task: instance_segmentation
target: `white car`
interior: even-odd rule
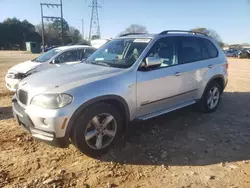
[[[6,83],[6,87],[11,91],[15,91],[18,83],[24,78],[36,72],[39,72],[46,69],[55,67],[63,65],[80,63],[81,62],[89,56],[96,50],[94,47],[82,45],[74,45],[72,46],[67,46],[59,47],[52,49],[45,53],[44,53],[35,59],[24,62],[16,65],[9,69],[6,75],[5,79]]]
[[[97,39],[93,40],[90,42],[92,47],[99,49],[97,48],[99,48],[109,41],[111,40],[108,39]]]

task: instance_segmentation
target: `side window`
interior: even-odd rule
[[[90,48],[86,48],[88,49],[81,49],[79,50],[79,54],[80,60],[82,60],[86,59],[96,51],[97,50]]]
[[[87,48],[85,51],[85,58],[87,58],[95,52],[96,50],[91,48]]]
[[[214,58],[218,56],[218,51],[216,47],[215,47],[213,43],[212,45],[212,42],[207,39],[202,39],[202,41],[204,44],[204,45],[208,51],[209,55],[210,58]]]
[[[175,42],[174,37],[165,37],[167,38],[162,38],[160,39],[156,42],[148,53],[146,57],[157,57],[161,59],[161,67],[165,67],[174,65],[176,64],[174,52],[175,50]]]
[[[85,49],[80,49],[79,52],[79,58],[81,61],[85,59],[86,59],[85,54]]]
[[[202,60],[201,49],[198,40],[194,37],[181,37],[178,51],[178,58],[179,64],[181,64],[193,62],[197,61]]]
[[[199,38],[201,39],[198,39],[200,46],[202,58],[203,60],[211,58],[210,57],[208,51],[204,44],[203,39]]]
[[[77,50],[70,50],[72,51],[67,51],[63,53],[56,59],[57,63],[64,63],[77,61],[79,60],[77,52]]]

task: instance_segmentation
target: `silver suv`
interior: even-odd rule
[[[187,31],[165,31],[157,35],[141,34],[130,34],[121,36],[107,43],[90,56],[84,63],[47,70],[30,76],[19,83],[16,94],[13,98],[13,112],[19,124],[35,137],[53,145],[67,148],[71,141],[81,152],[91,156],[101,155],[121,139],[130,122],[134,120],[146,120],[196,103],[205,112],[212,112],[216,110],[219,104],[222,93],[227,83],[227,60],[224,53],[215,41],[211,38],[199,33]]]

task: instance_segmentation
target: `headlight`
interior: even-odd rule
[[[42,95],[38,95],[33,98],[31,102],[31,104],[35,105],[40,106],[47,109],[56,109],[61,108],[71,103],[73,98],[72,97],[71,95],[67,94],[44,94]]]
[[[7,74],[7,78],[16,79],[22,79],[26,77],[27,75],[24,73],[11,73],[13,72]]]

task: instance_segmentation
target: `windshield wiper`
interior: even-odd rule
[[[110,65],[104,62],[94,61],[92,62],[88,62],[91,64],[97,65],[101,65],[110,67]]]

